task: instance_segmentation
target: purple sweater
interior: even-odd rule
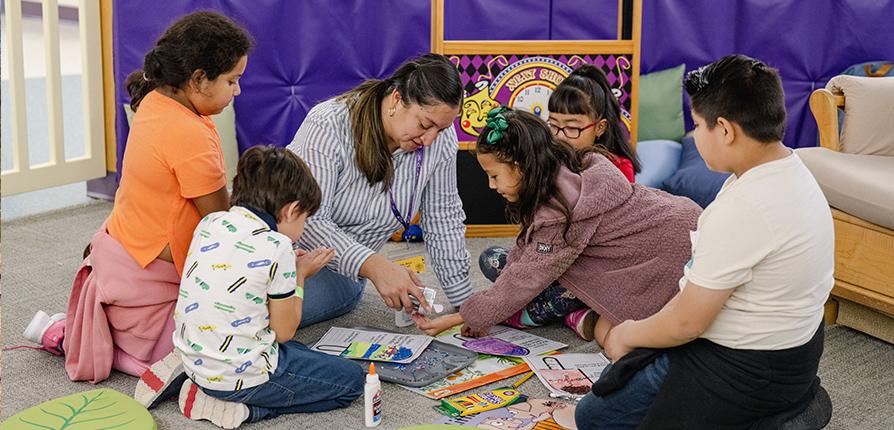
[[[678,282],[691,253],[689,232],[696,229],[696,223],[702,209],[692,201],[638,184],[631,184],[611,162],[602,156],[595,156],[591,166],[578,175],[563,167],[558,173],[558,188],[572,206],[572,223],[567,235],[570,245],[563,241],[564,216],[558,210],[543,206],[536,212],[532,226],[522,234],[522,242],[511,250],[501,274],[490,289],[476,293],[463,304],[460,312],[466,324],[476,330],[488,328],[500,323],[522,308],[555,280],[592,309],[615,325],[627,319],[639,320],[656,313],[679,291]]]

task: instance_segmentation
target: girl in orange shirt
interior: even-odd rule
[[[239,79],[244,72],[252,41],[246,31],[226,17],[210,12],[199,12],[185,16],[170,26],[145,57],[143,70],[134,71],[125,81],[135,115],[124,154],[120,183],[111,214],[93,237],[74,282],[66,314],[49,315],[39,310],[26,330],[25,336],[51,352],[66,355],[66,369],[71,379],[98,382],[107,378],[112,368],[138,376],[150,365],[172,351],[173,316],[183,265],[193,232],[200,219],[208,213],[229,209],[225,165],[218,134],[209,116],[220,113],[240,92]]]

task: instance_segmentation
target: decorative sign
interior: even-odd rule
[[[630,129],[631,83],[631,56],[624,54],[587,54],[525,55],[449,55],[450,59],[458,69],[465,88],[465,97],[461,113],[455,124],[459,142],[475,141],[485,125],[487,112],[496,106],[503,105],[531,112],[546,120],[548,116],[548,100],[555,88],[576,68],[584,64],[591,64],[601,69],[605,73],[614,95],[620,102],[622,109],[622,119]]]

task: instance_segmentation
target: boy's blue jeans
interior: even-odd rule
[[[636,373],[627,383],[624,387],[604,397],[599,397],[590,392],[578,403],[575,412],[575,420],[577,428],[582,430],[601,429],[611,430],[634,429],[642,422],[655,399],[667,374],[669,366],[669,359],[667,354],[662,354],[654,361]],[[611,364],[602,372],[603,376],[610,370]]]
[[[349,360],[312,351],[304,345],[294,340],[279,345],[279,361],[276,369],[268,381],[260,385],[236,391],[222,391],[202,389],[207,395],[226,401],[246,404],[250,412],[248,421],[253,422],[276,417],[283,414],[319,412],[346,407],[354,400],[363,394],[365,375],[361,366]]]
[[[327,268],[323,268],[315,275],[305,281],[304,295],[300,327],[305,327],[312,324],[334,318],[347,313],[354,309],[360,301],[366,280],[355,281],[332,271]]]

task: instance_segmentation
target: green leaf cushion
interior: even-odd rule
[[[639,96],[638,141],[668,139],[666,140],[680,141],[685,134],[684,127],[682,88],[682,81],[686,66],[682,64],[676,67],[641,75],[639,81]]]
[[[104,429],[139,430],[155,430],[157,425],[147,409],[130,397],[112,389],[102,388],[53,399],[18,413],[0,424],[0,430],[36,429],[53,430],[81,430]]]

